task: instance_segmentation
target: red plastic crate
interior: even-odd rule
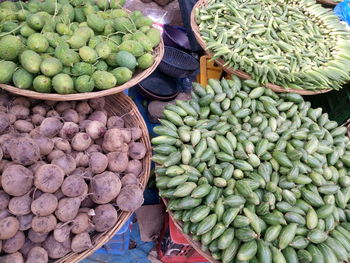
[[[177,244],[172,238],[170,233],[169,216],[166,212],[164,219],[163,227],[159,237],[157,245],[158,257],[159,260],[164,263],[185,263],[204,262],[208,261],[198,253],[194,248],[189,245]],[[174,235],[181,240],[185,240],[181,232]],[[173,226],[173,230],[177,228],[172,221]]]
[[[173,220],[169,215],[169,226],[171,239],[172,239],[174,243],[179,244],[185,245],[189,245],[189,244],[183,234],[175,225]]]

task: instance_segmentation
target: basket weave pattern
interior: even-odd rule
[[[205,41],[202,38],[199,31],[199,28],[196,22],[195,15],[195,9],[207,5],[207,0],[199,0],[195,5],[191,13],[191,27],[195,37],[200,46],[205,50],[208,55],[212,57],[213,55],[207,50]],[[331,91],[330,89],[317,91],[300,90],[294,89],[287,89],[277,85],[270,83],[269,83],[265,86],[276,92],[290,92],[297,93],[303,95],[315,95],[328,92]],[[246,80],[247,79],[251,79],[251,76],[243,71],[239,70],[233,70],[232,68],[224,66],[225,62],[223,59],[217,59],[215,60],[227,73],[236,75],[241,78]]]
[[[140,140],[146,147],[146,154],[142,162],[143,166],[143,170],[139,178],[143,190],[144,190],[149,179],[151,162],[151,148],[149,134],[145,123],[135,104],[128,96],[123,93],[120,93],[115,95],[106,97],[106,104],[105,109],[108,113],[110,115],[124,116],[125,126],[128,127],[139,127],[142,131],[142,136]],[[106,243],[118,232],[131,216],[133,212],[123,212],[119,211],[119,219],[116,225],[111,229],[103,233],[99,233],[93,236],[92,239],[93,248],[87,250],[81,253],[70,253],[64,257],[54,262],[57,263],[76,263],[87,257]]]

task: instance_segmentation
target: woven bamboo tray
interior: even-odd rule
[[[336,2],[331,0],[317,0],[318,3],[323,5],[327,7],[334,7],[340,2]]]
[[[199,31],[199,28],[196,22],[195,17],[195,9],[207,5],[207,0],[199,0],[194,6],[192,11],[191,14],[191,27],[195,37],[200,46],[204,49],[207,54],[212,57],[214,55],[208,51],[206,47],[206,44],[202,38]],[[290,92],[295,93],[302,95],[315,95],[328,92],[332,90],[329,89],[317,91],[300,90],[294,89],[287,89],[277,85],[271,83],[267,83],[265,87],[269,88],[274,91],[280,93]],[[247,79],[251,79],[251,76],[243,71],[239,70],[234,70],[230,67],[224,66],[225,62],[223,59],[217,59],[215,60],[227,73],[236,75],[241,78],[246,80]]]
[[[126,127],[139,127],[142,131],[141,142],[145,145],[147,150],[145,157],[142,161],[143,165],[143,170],[139,178],[143,190],[144,190],[150,177],[151,155],[152,151],[151,148],[149,135],[147,127],[142,117],[135,104],[128,96],[123,93],[120,93],[115,95],[106,97],[106,104],[105,109],[110,114],[120,116],[125,115],[124,119]],[[133,212],[119,212],[119,220],[113,228],[103,233],[99,233],[92,237],[93,248],[87,250],[81,253],[70,253],[64,257],[54,262],[57,263],[75,263],[80,261],[87,257],[106,243],[118,232],[131,216]]]
[[[148,77],[157,67],[161,61],[164,54],[164,44],[162,39],[160,43],[154,50],[153,55],[155,56],[155,60],[152,66],[145,70],[137,72],[130,80],[122,85],[109,89],[100,91],[83,93],[68,94],[46,93],[42,93],[30,90],[26,90],[17,88],[17,87],[5,84],[0,84],[0,88],[1,88],[15,94],[36,99],[58,101],[65,101],[82,100],[95,98],[102,97],[119,93],[136,85],[144,79]]]

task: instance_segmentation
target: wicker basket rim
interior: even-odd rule
[[[195,17],[195,12],[196,8],[207,5],[207,0],[199,0],[194,6],[191,13],[190,24],[195,37],[199,44],[211,58],[213,55],[207,50],[206,45],[199,32],[199,28],[196,22]],[[327,89],[315,91],[303,90],[291,89],[287,89],[277,85],[271,83],[267,83],[265,87],[269,88],[274,91],[279,93],[283,93],[287,92],[296,93],[302,95],[316,95],[324,93],[332,91],[330,90],[332,89]],[[225,61],[221,59],[217,59],[215,60],[228,74],[233,74],[243,79],[251,79],[251,76],[243,71],[239,70],[234,70],[231,68],[224,66],[225,62]]]

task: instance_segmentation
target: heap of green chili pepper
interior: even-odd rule
[[[299,1],[285,0],[208,0],[208,5],[196,9],[196,22],[198,23],[201,36],[207,45],[207,50],[214,54],[213,59],[221,58],[225,60],[225,66],[242,70],[251,75],[254,80],[263,83],[273,83],[288,88],[309,90],[340,89],[342,85],[350,79],[349,69],[350,65],[350,34],[332,11],[322,7],[313,0],[303,0]]]

